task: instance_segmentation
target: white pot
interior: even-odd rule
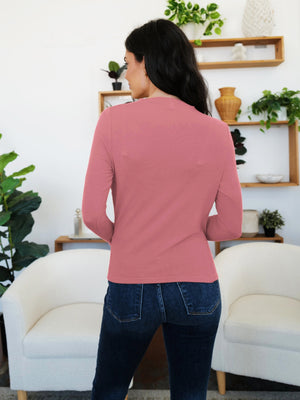
[[[258,234],[259,230],[259,214],[257,210],[251,210],[247,209],[249,210],[243,210],[242,229],[242,237],[254,237]]]
[[[202,24],[198,24],[191,22],[180,27],[185,34],[189,40],[195,40],[203,38],[203,35],[205,30],[205,26]]]

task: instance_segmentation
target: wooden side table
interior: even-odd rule
[[[241,237],[237,239],[228,241],[228,242],[245,241],[271,241],[279,243],[283,243],[284,241],[283,237],[282,237],[277,234],[276,233],[274,237],[267,237],[263,234],[258,234],[254,237]],[[216,241],[215,244],[215,255],[219,254],[221,250],[221,243],[225,242],[227,241]]]
[[[63,244],[66,243],[73,243],[71,244],[80,243],[107,243],[106,241],[100,238],[98,239],[71,239],[67,236],[59,236],[55,241],[55,252],[62,251],[63,249]]]

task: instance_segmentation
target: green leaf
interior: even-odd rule
[[[220,35],[221,34],[221,30],[218,26],[217,28],[214,29],[216,30],[214,30],[216,34]]]
[[[120,67],[118,63],[113,61],[110,61],[108,66],[109,70],[110,71],[118,72],[116,71],[118,71]]]
[[[210,3],[212,4],[208,4],[207,9],[209,12],[216,11],[214,10],[218,9],[218,5],[215,3]]]
[[[15,215],[10,221],[7,225],[11,227],[12,241],[15,246],[19,243],[32,231],[32,226],[33,228],[34,221],[30,213],[26,215]]]
[[[0,298],[8,288],[10,285],[4,286],[4,285],[0,283]]]
[[[8,208],[9,210],[15,214],[20,215],[28,214],[38,209],[41,203],[41,199],[38,195],[38,194],[31,191],[31,192],[22,193],[19,195],[12,198],[12,196],[9,197],[9,201],[7,202]]]
[[[11,259],[10,258],[9,256],[4,253],[0,253],[0,261],[7,260]]]
[[[9,221],[11,214],[11,212],[7,211],[4,211],[0,212],[0,226],[2,226]]]
[[[2,182],[0,186],[4,195],[8,194],[14,191],[17,187],[21,186],[24,179],[17,179],[10,177],[9,177],[2,181]]]
[[[166,11],[165,9],[164,15],[168,16],[172,13],[171,12],[168,8]]]
[[[218,19],[220,17],[220,13],[218,12],[214,12],[210,14],[210,18],[213,19]]]
[[[0,173],[2,173],[7,164],[15,160],[18,156],[18,153],[17,155],[14,151],[9,153],[3,154],[0,157]]]
[[[194,39],[194,44],[197,46],[202,46],[202,41],[199,39],[195,40]]]
[[[29,265],[35,260],[48,254],[49,250],[48,245],[43,245],[37,244],[33,242],[28,242],[26,241],[21,243],[16,246],[16,251],[13,257],[12,261],[14,270],[18,271],[25,267]]]
[[[191,2],[188,2],[187,7],[188,9],[192,9],[193,6]]]
[[[25,175],[35,170],[35,166],[33,165],[29,165],[31,166],[26,167],[19,171],[14,173],[8,177],[16,177]]]
[[[11,280],[13,278],[8,268],[7,268],[0,266],[0,281],[3,282],[7,280]]]

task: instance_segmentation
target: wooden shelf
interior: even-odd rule
[[[282,36],[275,36],[271,37],[261,37],[221,39],[214,39],[202,40],[202,46],[195,45],[194,41],[190,41],[194,48],[223,47],[233,47],[237,43],[241,43],[245,46],[253,45],[257,46],[274,45],[275,49],[275,58],[268,60],[253,60],[231,61],[209,62],[199,62],[197,66],[201,69],[238,68],[266,67],[271,67],[276,66],[280,64],[284,61],[284,42]]]
[[[132,94],[132,92],[131,91],[123,90],[117,90],[113,91],[99,91],[98,94],[98,99],[99,111],[99,115],[104,109],[104,105],[105,97],[107,96],[111,97],[112,96],[120,96],[118,97],[125,96],[131,96]]]
[[[216,241],[215,244],[215,255],[219,254],[221,251],[221,243],[228,242],[248,241],[271,241],[279,243],[283,243],[284,241],[283,237],[277,234],[276,233],[274,237],[267,237],[263,234],[258,234],[254,237],[241,237],[237,239],[233,240],[225,241]]]
[[[298,120],[293,125],[288,126],[289,138],[289,182],[282,182],[271,184],[267,183],[253,182],[241,182],[241,187],[278,187],[299,186],[299,142],[298,135]],[[259,121],[240,121],[224,121],[230,126],[261,126]],[[272,123],[272,125],[288,125],[288,121],[277,121],[276,123]]]

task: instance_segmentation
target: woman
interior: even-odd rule
[[[127,79],[136,102],[108,108],[101,115],[95,133],[86,178],[83,201],[83,215],[85,224],[112,246],[108,277],[109,287],[105,302],[99,345],[97,366],[92,395],[93,400],[124,400],[131,379],[157,328],[162,324],[169,365],[171,400],[205,400],[210,369],[213,346],[221,309],[218,279],[208,242],[233,239],[241,235],[242,204],[240,186],[236,169],[234,149],[228,125],[209,116],[206,85],[198,70],[192,46],[179,28],[169,20],[152,21],[133,31],[126,40]],[[115,224],[106,217],[107,195],[111,187],[115,212]],[[215,202],[218,215],[208,216]]]

